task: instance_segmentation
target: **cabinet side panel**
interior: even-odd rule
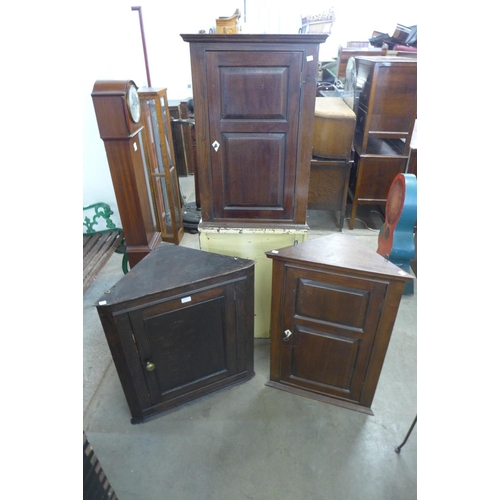
[[[377,339],[372,351],[369,365],[367,371],[361,398],[361,403],[367,406],[371,406],[385,358],[396,319],[405,284],[402,282],[390,282],[385,298],[383,310],[382,309],[376,335]]]
[[[195,129],[197,162],[198,168],[196,174],[196,178],[199,191],[201,207],[201,216],[204,221],[208,221],[213,219],[212,194],[212,185],[211,172],[209,166],[210,149],[208,100],[207,91],[206,60],[206,53],[205,48],[202,44],[190,43],[190,49],[191,69],[193,89],[193,98],[195,114]]]
[[[382,131],[406,133],[412,126],[415,117],[415,113],[417,97],[417,66],[401,66],[395,65],[387,66],[379,65],[378,68],[376,92],[373,97],[370,128],[373,131]]]
[[[298,128],[296,133],[298,138],[297,157],[296,161],[297,165],[297,174],[295,180],[295,203],[294,214],[295,222],[299,224],[306,224],[307,214],[307,206],[309,187],[310,168],[312,153],[312,132],[314,124],[314,114],[316,94],[317,68],[319,45],[310,44],[304,47],[305,52],[303,60],[299,116]]]
[[[355,191],[355,198],[362,201],[369,200],[385,202],[391,185],[395,177],[400,173],[404,172],[408,158],[382,156],[378,157],[374,156],[360,156],[356,154],[357,166],[358,170]]]
[[[254,298],[255,280],[255,265],[248,270],[246,279],[235,283],[233,296],[234,300],[231,306],[234,312],[234,317],[236,336],[236,349],[237,371],[242,373],[246,371],[248,375],[254,375],[254,326],[255,304]]]
[[[140,418],[144,409],[151,405],[148,388],[145,380],[137,350],[131,325],[127,315],[121,315],[113,316],[111,312],[98,308],[98,312],[118,376],[132,416],[136,418]]]
[[[271,342],[270,365],[270,381],[280,381],[281,349],[281,338],[283,330],[283,314],[284,292],[284,263],[274,260],[272,263],[272,287],[271,310],[270,340]]]

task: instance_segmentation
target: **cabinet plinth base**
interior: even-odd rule
[[[318,394],[279,382],[271,381],[271,380],[266,383],[267,386],[287,392],[330,404],[373,416],[374,414],[371,409],[352,402],[346,401],[336,398],[335,399],[321,394]]]
[[[146,413],[145,411],[143,416],[132,417],[131,422],[133,424],[139,424],[147,422],[154,418],[165,415],[187,402],[190,402],[235,386],[243,383],[253,378],[256,372],[252,371],[252,372],[234,377],[232,381],[227,379],[223,383],[215,384],[210,387],[205,387],[203,391],[195,391],[177,399],[178,400],[171,400],[166,404],[162,404],[149,408]]]

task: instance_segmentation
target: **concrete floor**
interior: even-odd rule
[[[255,377],[244,383],[206,396],[139,425],[132,425],[128,408],[93,303],[111,286],[122,277],[120,255],[114,255],[83,297],[84,430],[119,500],[283,500],[408,500],[417,498],[417,425],[399,455],[393,449],[402,442],[417,412],[417,287],[413,296],[403,297],[372,408],[373,417],[264,386],[269,378],[269,339],[255,339]],[[382,218],[372,207],[360,207],[354,231],[348,230],[348,219],[344,225],[344,232],[353,235],[375,250]],[[308,240],[337,230],[334,215],[326,211],[310,211]],[[187,201],[193,200],[192,177],[180,178]],[[186,234],[180,244],[199,248],[197,235]]]

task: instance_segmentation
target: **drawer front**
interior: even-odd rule
[[[335,397],[355,402],[360,400],[364,380],[377,330],[380,309],[387,287],[387,283],[349,277],[338,274],[289,267],[286,274],[286,293],[284,309],[283,332],[289,331],[281,336],[281,382],[325,396]]]
[[[399,173],[403,173],[406,167],[407,158],[401,157],[391,157],[383,156],[379,157],[373,156],[356,156],[357,164],[357,177],[355,191],[355,198],[359,201],[371,201],[381,203],[385,202],[391,185],[394,179]]]

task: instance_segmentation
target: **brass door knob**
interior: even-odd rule
[[[146,371],[150,372],[154,371],[155,367],[155,364],[151,362],[147,362],[146,365]]]

